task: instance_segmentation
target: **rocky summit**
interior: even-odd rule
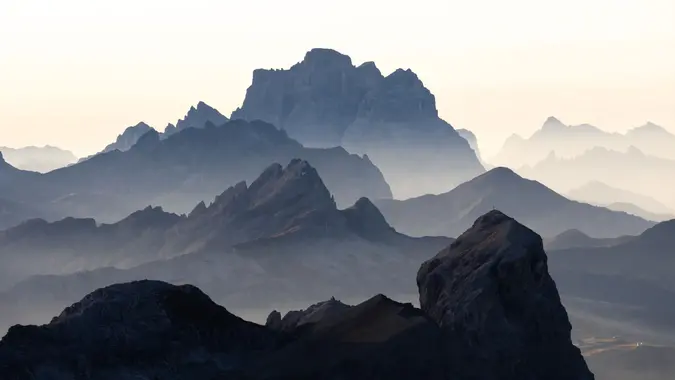
[[[481,217],[454,243],[421,266],[417,276],[421,308],[394,301],[380,294],[358,305],[350,306],[334,299],[282,316],[277,311],[270,314],[266,327],[246,322],[216,304],[197,288],[189,285],[176,286],[157,281],[140,281],[109,286],[95,291],[65,310],[45,326],[13,326],[0,343],[0,373],[7,379],[217,379],[379,379],[594,380],[580,352],[571,342],[569,321],[547,267],[547,258],[538,235],[499,211],[492,211]]]
[[[367,154],[382,171],[398,197],[403,197],[447,191],[459,183],[475,176],[484,170],[473,150],[451,125],[439,118],[435,98],[413,71],[400,69],[384,77],[372,61],[355,67],[350,57],[330,49],[313,49],[306,54],[303,61],[286,70],[256,70],[242,106],[233,112],[232,119],[262,120],[273,124],[306,146],[325,147],[342,146],[352,153]]]
[[[421,266],[417,276],[421,308],[443,329],[449,349],[448,353],[454,378],[498,379],[503,380],[538,379],[594,379],[579,351],[571,342],[571,326],[554,282],[549,274],[542,239],[534,232],[496,209],[482,216],[449,247]]]

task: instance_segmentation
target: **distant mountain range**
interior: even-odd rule
[[[672,269],[675,265],[674,253],[675,241],[675,219],[657,224],[636,237],[626,237],[609,245],[590,242],[580,246],[570,246],[548,251],[550,269],[561,292],[570,300],[575,300],[585,315],[594,315],[593,322],[604,321],[601,325],[624,331],[621,335],[628,334],[656,344],[675,344],[675,280],[672,275]]]
[[[436,195],[428,195],[403,201],[393,200],[384,200],[377,203],[387,220],[398,230],[413,236],[436,235],[456,236],[478,216],[495,208],[508,212],[529,225],[536,226],[541,236],[552,237],[570,229],[577,229],[591,236],[598,237],[613,237],[640,233],[655,224],[635,216],[569,200],[538,182],[524,179],[508,168],[495,168],[467,182],[444,194]]]
[[[567,159],[551,154],[544,160],[535,165],[519,168],[518,172],[525,177],[535,179],[558,191],[565,193],[594,181],[600,182],[611,187],[649,196],[658,202],[664,204],[668,208],[657,210],[648,209],[651,213],[667,214],[675,208],[675,194],[672,190],[675,186],[675,161],[652,156],[634,147],[623,152],[596,147],[576,157]],[[621,196],[616,200],[612,200],[612,195],[617,196],[616,192],[608,191],[607,198],[601,199],[601,203],[626,203]]]
[[[381,294],[352,307],[334,299],[282,316],[277,311],[270,314],[264,327],[241,319],[215,303],[197,287],[147,280],[111,285],[93,291],[42,326],[13,326],[0,343],[0,369],[5,377],[21,380],[55,374],[64,378],[83,373],[90,378],[160,378],[169,380],[217,378],[258,380],[307,379],[395,379],[501,379],[594,380],[578,348],[571,343],[571,325],[549,272],[540,236],[496,210],[481,217],[452,244],[422,264],[417,274],[420,308],[397,302]],[[255,210],[278,196],[276,181],[286,195],[289,186],[314,184],[312,169],[299,161],[280,172],[274,167],[259,179],[264,182],[243,191],[245,203],[234,202],[261,217]],[[293,197],[295,206],[317,204],[320,210],[330,210],[325,188],[311,190],[309,198]],[[385,263],[395,252],[384,251],[368,276],[355,278],[362,282],[376,276],[396,276]],[[247,273],[261,280],[248,285],[278,290],[268,267]],[[359,225],[349,229],[355,233],[377,226],[354,210],[341,216],[348,226],[355,216]],[[299,278],[289,276],[285,278],[306,290],[326,281],[325,277]],[[262,255],[283,263],[292,252],[266,252]],[[363,265],[352,265],[340,274],[349,275],[362,271]],[[354,206],[373,216],[372,204]],[[212,275],[214,270],[200,273],[202,278]],[[349,256],[344,249],[332,255]],[[357,256],[376,257],[357,250]],[[341,283],[349,285],[352,278],[346,276]],[[224,265],[218,270],[232,270]],[[244,274],[235,272],[241,281]],[[255,299],[255,293],[245,293]]]
[[[356,67],[349,57],[331,49],[313,49],[306,54],[303,61],[286,70],[256,70],[242,106],[232,113],[232,119],[263,120],[277,126],[306,146],[327,147],[342,146],[350,152],[367,155],[382,171],[397,197],[407,197],[430,193],[444,192],[484,171],[474,151],[451,125],[439,118],[434,97],[413,71],[400,69],[384,77],[374,63],[368,62]]]
[[[13,166],[22,170],[45,173],[58,168],[64,167],[76,162],[77,158],[72,152],[51,146],[38,147],[30,146],[31,147],[17,148],[0,147],[0,152],[5,160]]]
[[[492,164],[517,168],[527,165],[534,165],[548,156],[552,152],[558,157],[571,158],[597,147],[620,151],[625,151],[633,146],[651,155],[663,158],[675,160],[675,136],[662,127],[650,122],[642,126],[632,129],[624,134],[606,132],[594,126],[587,124],[572,126],[567,126],[554,117],[549,117],[540,129],[527,139],[515,134],[509,137],[498,154],[489,160]]]
[[[205,128],[208,123],[218,126],[222,125],[229,121],[228,118],[223,115],[218,111],[200,100],[196,107],[192,106],[184,117],[175,124],[170,124],[166,126],[164,132],[159,134],[161,138],[165,138],[188,128]],[[126,128],[124,132],[117,137],[116,141],[106,146],[100,153],[107,153],[115,150],[126,151],[132,148],[142,136],[154,129],[144,122],[139,122],[137,125]],[[80,161],[88,160],[92,156],[81,159]]]
[[[471,180],[444,194],[424,196],[403,201],[395,200],[384,200],[377,203],[388,221],[398,230],[413,236],[436,235],[455,236],[468,226],[478,216],[495,208],[502,210],[530,225],[535,226],[544,237],[552,237],[570,229],[577,229],[593,237],[613,237],[638,234],[655,224],[635,216],[569,200],[538,182],[524,179],[509,169],[500,167],[491,170]]]
[[[216,297],[238,307],[250,307],[256,302],[266,302],[319,299],[333,295],[353,296],[385,291],[408,293],[413,282],[401,280],[400,273],[408,271],[452,240],[444,237],[412,238],[401,234],[392,229],[377,208],[366,198],[359,199],[353,206],[340,211],[316,170],[308,162],[295,159],[285,169],[274,163],[249,185],[243,182],[229,188],[208,205],[200,203],[186,216],[171,214],[157,208],[148,208],[136,212],[117,223],[98,225],[91,219],[66,219],[59,222],[31,221],[0,233],[0,265],[4,287],[32,275],[52,275],[32,277],[14,286],[6,296],[4,324],[9,321],[14,311],[24,318],[39,317],[41,309],[53,313],[53,308],[74,301],[81,294],[111,283],[136,279],[155,278],[175,283],[191,282],[203,287]]]
[[[351,155],[341,148],[321,149],[305,148],[272,125],[262,122],[247,122],[239,120],[230,122],[218,127],[210,124],[201,129],[189,128],[163,139],[156,130],[149,130],[130,150],[123,152],[116,150],[95,156],[83,162],[42,175],[18,170],[5,163],[0,168],[0,197],[47,211],[56,217],[92,217],[103,222],[119,220],[134,211],[150,205],[163,205],[167,210],[180,213],[189,212],[198,201],[209,200],[224,189],[242,180],[252,180],[272,162],[287,162],[294,158],[306,159],[318,169],[339,205],[346,206],[365,196],[373,199],[390,198],[391,192],[380,171],[366,158]]]
[[[659,221],[663,221],[675,218],[675,212],[665,205],[647,196],[625,190],[612,187],[598,181],[592,181],[582,186],[572,190],[567,193],[568,198],[584,202],[609,208],[618,211],[623,211],[643,218],[648,220]]]
[[[594,238],[576,229],[570,229],[554,237],[544,240],[544,243],[547,250],[558,250],[574,248],[585,248],[608,247],[619,245],[634,239],[636,238],[636,236],[630,235],[625,235],[614,238]]]

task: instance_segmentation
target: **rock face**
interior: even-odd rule
[[[303,326],[317,323],[339,316],[347,310],[349,306],[333,298],[329,300],[315,304],[304,310],[290,311],[282,318],[280,313],[276,310],[270,313],[267,319],[266,326],[271,329],[279,331],[292,332]]]
[[[167,137],[173,134],[189,128],[204,128],[209,122],[215,126],[220,126],[224,124],[228,121],[228,118],[223,115],[217,110],[200,100],[196,107],[192,106],[184,118],[179,120],[175,125],[171,124],[168,125],[164,132],[164,136]]]
[[[254,324],[242,320],[214,303],[198,289],[190,285],[176,286],[156,281],[142,281],[131,283],[113,285],[93,292],[77,303],[67,308],[45,326],[14,326],[0,342],[0,371],[7,379],[67,379],[76,374],[83,379],[130,379],[136,374],[143,374],[145,378],[179,379],[198,378],[210,378],[215,375],[226,375],[229,371],[218,368],[227,362],[230,367],[242,367],[254,355],[275,348],[279,341],[274,333]]]
[[[439,118],[434,97],[412,70],[397,70],[385,78],[371,61],[355,67],[349,57],[329,49],[314,49],[307,53],[303,61],[286,70],[256,70],[242,107],[233,112],[232,117],[250,120],[261,119],[287,131],[289,135],[307,146],[343,146],[351,152],[368,155],[383,171],[397,196],[412,196],[421,193],[447,191],[455,185],[483,171],[478,159],[465,140],[447,123]]]
[[[525,379],[593,379],[578,348],[573,345],[570,338],[571,326],[555,285],[548,272],[547,261],[541,238],[535,233],[499,211],[492,211],[481,217],[449,247],[421,266],[417,276],[421,307],[441,328],[447,337],[453,378],[470,378],[512,380]]]

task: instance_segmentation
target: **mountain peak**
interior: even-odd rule
[[[641,126],[635,128],[628,132],[631,133],[648,133],[661,134],[665,134],[672,135],[665,128],[650,121],[645,124]]]
[[[179,132],[188,128],[205,128],[206,124],[210,122],[217,126],[220,126],[226,123],[229,119],[223,115],[216,109],[210,106],[203,101],[199,101],[196,106],[192,105],[186,115],[176,123],[174,128],[171,128],[171,123],[165,130],[165,134],[170,135]]]
[[[118,135],[115,142],[110,144],[103,149],[102,153],[110,152],[116,150],[122,151],[126,151],[132,148],[138,141],[142,136],[151,131],[154,131],[154,129],[143,121],[141,121],[135,125],[128,127],[124,130],[122,134]]]
[[[457,378],[544,379],[593,379],[578,348],[571,343],[571,326],[554,282],[549,274],[542,239],[534,232],[498,210],[493,210],[478,218],[473,225],[453,243],[421,266],[417,277],[421,307],[449,335],[446,339],[452,348],[448,352],[457,353],[456,364],[482,359],[482,365],[466,373],[457,373]],[[543,337],[541,331],[547,332]]]
[[[143,149],[150,148],[156,146],[160,141],[160,136],[158,131],[151,129],[139,137],[137,141],[132,148]]]
[[[337,210],[334,199],[324,184],[317,171],[306,161],[294,158],[285,168],[277,163],[271,165],[255,180],[247,187],[245,182],[241,182],[235,186],[228,189],[222,194],[218,196],[210,208],[215,207],[218,213],[224,211],[238,215],[255,211],[256,216],[264,211],[281,219],[288,215],[300,216],[307,212],[322,210]]]
[[[544,131],[558,131],[563,130],[567,128],[567,126],[560,121],[560,120],[553,116],[549,116],[546,120],[542,126],[541,130]]]
[[[501,183],[505,181],[522,180],[523,178],[510,168],[506,167],[496,167],[475,178],[476,179],[481,179],[485,181],[495,182],[497,184]]]
[[[374,240],[395,232],[395,231],[389,224],[381,212],[368,198],[362,197],[351,207],[341,211],[346,218],[351,230],[368,240]]]
[[[352,62],[350,57],[332,49],[322,48],[314,48],[306,53],[302,63],[308,65],[315,67],[352,67]]]

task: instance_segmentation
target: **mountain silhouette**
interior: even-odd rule
[[[42,175],[18,171],[13,168],[0,169],[6,172],[7,180],[3,181],[4,174],[0,173],[0,197],[52,211],[58,216],[92,217],[102,222],[113,222],[149,204],[160,205],[172,212],[187,213],[200,201],[208,201],[222,190],[242,180],[252,180],[272,162],[287,162],[294,158],[305,159],[317,168],[338,204],[344,207],[365,196],[373,199],[390,198],[391,192],[380,171],[368,159],[349,154],[342,148],[320,149],[305,148],[283,132],[264,122],[247,122],[239,120],[227,123],[221,127],[189,128],[164,139],[154,130],[149,131],[127,152],[113,151],[95,156],[83,162]]]
[[[136,125],[129,127],[120,135],[119,135],[114,143],[110,144],[103,149],[102,153],[110,152],[115,150],[124,151],[130,150],[132,146],[135,145],[139,138],[151,130],[152,128],[144,122],[141,122]]]
[[[639,212],[634,214],[643,217],[639,213],[643,213],[646,215],[660,215],[669,213],[671,210],[664,204],[648,196],[609,186],[601,182],[594,180],[578,188],[573,189],[566,194],[569,198],[580,201],[605,207],[613,205],[625,205],[624,208],[633,206],[633,210]],[[628,210],[620,210],[622,211],[629,212]]]
[[[478,218],[468,230],[459,236],[455,242],[422,265],[417,275],[417,282],[420,292],[420,306],[444,331],[449,345],[451,378],[514,379],[534,378],[559,379],[593,379],[577,347],[572,344],[570,335],[571,327],[567,314],[561,303],[555,283],[548,273],[547,258],[541,239],[536,233],[499,211],[493,210]],[[541,335],[540,325],[545,319],[547,324],[545,337]]]
[[[654,338],[663,337],[665,342],[669,341],[674,327],[675,309],[672,304],[675,300],[675,282],[672,277],[673,257],[675,222],[671,220],[657,224],[635,237],[615,241],[609,245],[587,244],[583,246],[563,246],[556,250],[549,250],[549,266],[561,292],[570,299],[583,299],[583,315],[593,315],[611,326],[630,326],[624,329],[633,335]]]
[[[204,101],[199,101],[196,107],[192,106],[183,119],[180,119],[175,125],[169,124],[164,131],[164,136],[167,137],[188,128],[204,128],[209,123],[218,126],[225,124],[228,120],[227,116],[222,115],[219,111],[203,102]]]
[[[635,238],[635,236],[626,235],[615,238],[593,238],[576,229],[571,229],[545,241],[545,246],[547,250],[557,250],[573,248],[609,247],[621,244],[631,240]]]
[[[569,320],[548,272],[541,240],[537,235],[498,211],[483,216],[458,240],[420,268],[418,276],[421,310],[379,294],[353,307],[333,300],[282,317],[278,314],[268,319],[285,325],[261,326],[242,320],[214,302],[202,290],[190,285],[175,286],[161,281],[137,281],[106,286],[92,292],[41,326],[13,326],[0,343],[0,371],[15,380],[30,379],[33,374],[52,373],[67,376],[82,373],[91,378],[140,376],[170,379],[197,378],[286,379],[324,379],[497,378],[511,380],[529,378],[593,380],[579,350],[571,342]],[[459,262],[476,265],[452,265]],[[485,236],[493,237],[487,244]]]
[[[594,148],[603,148],[611,150],[626,151],[629,147],[634,146],[650,155],[670,159],[675,159],[672,147],[675,146],[675,136],[663,128],[650,122],[640,127],[633,128],[624,134],[607,132],[589,124],[568,126],[555,117],[549,117],[540,128],[527,139],[516,134],[508,138],[496,156],[490,159],[491,163],[503,166],[518,168],[522,166],[531,166],[544,159],[553,151],[557,157],[571,158]]]
[[[393,200],[378,201],[378,206],[392,226],[398,230],[413,236],[435,235],[456,236],[480,215],[494,208],[502,210],[529,225],[535,226],[543,236],[552,237],[570,229],[577,229],[593,237],[614,237],[641,233],[654,224],[634,216],[569,200],[538,182],[524,179],[508,168],[498,167],[467,182],[444,194],[424,196],[403,201]]]
[[[537,180],[558,191],[565,193],[594,181],[602,183],[613,188],[622,189],[633,193],[645,195],[667,206],[667,209],[647,210],[653,213],[666,214],[675,207],[675,194],[670,190],[675,184],[675,161],[653,156],[633,146],[624,151],[620,151],[603,148],[594,148],[572,158],[562,158],[552,153],[544,160],[531,167],[523,167],[517,171],[523,175]],[[612,200],[611,192],[602,203],[611,204],[621,200]]]
[[[326,147],[342,146],[352,153],[365,154],[382,170],[397,197],[407,197],[432,192],[442,192],[484,171],[478,159],[466,140],[462,138],[452,126],[439,118],[434,97],[412,70],[399,69],[384,77],[374,63],[368,62],[358,66],[353,65],[350,57],[329,49],[313,49],[305,55],[303,61],[286,70],[256,70],[242,106],[232,113],[232,119],[263,120],[276,126],[307,146]]]
[[[49,311],[56,304],[75,301],[74,297],[110,283],[149,278],[161,279],[172,282],[188,280],[239,307],[251,306],[252,300],[269,301],[280,298],[305,300],[325,297],[326,293],[354,295],[389,290],[408,291],[410,283],[403,280],[400,274],[409,271],[425,257],[448,243],[451,239],[440,237],[412,238],[395,231],[369,199],[361,198],[351,207],[341,211],[316,170],[305,160],[293,159],[285,168],[276,163],[270,166],[250,185],[240,182],[224,191],[208,205],[200,201],[187,216],[168,213],[158,207],[146,207],[115,223],[98,225],[94,220],[69,218],[52,223],[41,220],[30,221],[0,233],[0,266],[3,272],[1,288],[11,287],[10,297],[29,309],[36,304]],[[44,300],[32,302],[29,294],[46,296]],[[302,287],[301,283],[315,278],[313,287]],[[381,273],[372,273],[376,266],[387,268]]]
[[[37,146],[31,146],[27,147],[19,148],[0,147],[0,153],[2,153],[5,160],[13,166],[22,170],[38,172],[44,173],[55,169],[69,165],[76,162],[77,158],[72,152],[51,146],[35,147]]]

